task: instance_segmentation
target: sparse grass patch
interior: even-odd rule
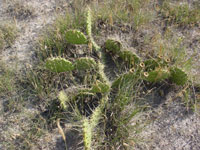
[[[40,49],[40,51],[42,51],[41,59],[44,59],[45,57],[52,56],[59,56],[63,54],[63,51],[67,51],[65,50],[68,49],[68,44],[65,36],[67,29],[74,29],[74,28],[78,29],[82,31],[85,26],[84,17],[84,13],[82,12],[76,13],[78,14],[74,14],[70,11],[67,11],[65,16],[62,16],[58,17],[54,24],[51,27],[47,29],[45,34],[43,35],[39,41],[41,46]],[[80,11],[82,10],[77,10]]]
[[[0,105],[2,111],[0,117],[7,118],[7,123],[8,128],[2,133],[6,133],[1,137],[7,139],[1,143],[2,148],[14,150],[29,149],[35,147],[37,148],[39,142],[39,138],[44,135],[47,131],[47,126],[48,124],[41,114],[37,114],[37,106],[34,105],[38,102],[38,96],[33,92],[29,76],[26,74],[20,74],[14,70],[10,70],[5,64],[1,63],[0,66],[0,100],[2,101],[2,105]],[[14,131],[16,127],[16,132],[12,132],[12,126],[14,126]]]
[[[28,72],[27,73],[27,81],[30,85],[32,88],[32,92],[37,96],[42,99],[46,97],[46,95],[50,95],[48,94],[50,93],[52,89],[52,84],[51,84],[52,79],[51,74],[48,73],[37,68],[38,69],[31,70]]]
[[[133,118],[137,115],[142,112],[145,107],[146,106],[139,106],[139,104],[137,101],[138,96],[139,92],[142,88],[140,80],[138,83],[139,78],[136,77],[131,80],[124,82],[124,84],[119,88],[117,93],[113,92],[112,94],[113,100],[106,110],[106,119],[105,117],[106,123],[105,128],[104,128],[106,136],[105,141],[107,143],[107,147],[111,149],[119,147],[123,149],[131,149],[134,140],[135,140],[132,133],[139,133],[139,132],[136,126],[131,124]]]
[[[2,96],[6,96],[11,94],[16,90],[16,86],[15,82],[16,84],[15,76],[16,76],[15,72],[7,68],[7,66],[1,62],[0,65],[0,95]]]
[[[7,12],[8,13],[13,17],[16,19],[22,20],[35,16],[35,13],[34,9],[30,6],[26,5],[22,2],[19,1],[19,0],[15,0],[13,1],[8,5]]]
[[[8,47],[12,45],[15,40],[17,36],[17,32],[18,32],[16,27],[14,23],[12,22],[2,22],[4,23],[0,23],[0,51],[6,47]]]
[[[26,122],[24,123],[22,122],[18,122],[18,125],[22,126],[21,127],[22,132],[19,134],[7,133],[10,138],[6,141],[3,144],[4,148],[12,150],[20,150],[24,149],[29,150],[27,149],[37,148],[40,137],[44,135],[46,132],[47,128],[47,124],[46,122],[41,116],[37,115],[27,114],[30,116],[26,116]]]
[[[154,39],[151,43],[154,53],[154,56],[161,58],[159,59],[164,59],[170,65],[178,66],[188,73],[190,79],[194,77],[190,72],[193,67],[193,56],[189,57],[188,56],[186,50],[186,48],[183,43],[183,38],[176,36],[172,33],[173,31],[169,28],[167,28],[163,35],[159,34],[155,34]]]
[[[94,20],[97,21],[98,19],[103,20],[106,24],[113,25],[114,23],[118,23],[122,24],[126,23],[131,24],[134,29],[136,29],[140,28],[152,20],[152,14],[150,10],[148,8],[150,1],[148,0],[130,0],[126,1],[120,0],[109,0],[107,1],[99,2],[95,3],[95,2],[91,4],[91,8],[93,11],[94,15]]]
[[[165,0],[162,5],[161,8],[161,14],[167,22],[169,24],[177,25],[180,26],[184,27],[189,25],[192,26],[198,26],[200,22],[199,23],[200,17],[200,8],[197,6],[189,6],[189,4],[188,3],[182,4],[176,4],[170,3],[170,1],[169,0]]]

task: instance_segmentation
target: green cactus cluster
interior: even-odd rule
[[[173,83],[177,85],[184,85],[188,80],[188,76],[186,72],[185,72],[180,68],[169,65],[168,66],[168,62],[164,61],[157,60],[153,59],[149,60],[144,61],[145,67],[143,75],[143,79],[150,82],[158,82],[167,79]]]
[[[61,91],[58,97],[59,98],[61,107],[62,107],[65,111],[68,107],[66,103],[70,101],[69,99],[74,99],[74,100],[78,97],[84,97],[84,95],[92,95],[92,96],[98,93],[102,93],[102,97],[100,101],[98,106],[93,110],[93,112],[90,117],[87,117],[83,115],[83,136],[85,149],[89,150],[91,149],[93,133],[94,129],[98,124],[102,114],[102,110],[103,110],[107,102],[109,93],[110,91],[110,83],[106,77],[104,73],[104,65],[100,59],[96,64],[96,61],[92,58],[79,58],[74,61],[74,63],[64,58],[56,57],[58,58],[50,58],[46,60],[45,65],[47,69],[53,72],[66,72],[75,70],[90,70],[96,68],[99,72],[100,77],[102,81],[96,81],[96,83],[89,88],[79,89],[79,90],[73,98],[69,97],[67,97],[65,92]],[[91,43],[95,51],[99,51],[100,47],[95,43],[93,39],[91,30],[92,28],[91,17],[91,13],[90,9],[88,9],[87,16],[87,30],[88,40],[86,37],[83,33],[77,30],[68,30],[66,33],[66,39],[68,43],[73,44],[87,44]]]
[[[45,63],[46,68],[51,71],[53,72],[57,72],[58,73],[72,71],[76,69],[77,70],[84,70],[95,69],[95,68],[97,65],[94,59],[93,58],[89,58],[85,57],[77,59],[73,64],[71,61],[70,61],[64,58],[58,57],[54,58],[48,58]]]
[[[109,96],[113,90],[119,89],[124,87],[128,84],[132,84],[132,81],[137,82],[141,81],[154,82],[159,82],[165,80],[169,80],[173,83],[180,85],[184,85],[188,80],[188,76],[184,71],[177,67],[171,67],[166,61],[162,61],[159,59],[153,59],[143,60],[136,54],[129,50],[123,48],[122,43],[116,40],[112,39],[108,39],[105,43],[103,47],[105,47],[105,51],[93,41],[92,32],[91,11],[92,10],[88,9],[86,21],[87,28],[86,30],[87,36],[80,31],[76,30],[68,30],[66,33],[66,39],[68,43],[73,44],[86,44],[91,43],[94,50],[100,52],[100,58],[96,60],[91,57],[84,57],[76,59],[72,62],[64,58],[58,57],[52,58],[48,58],[45,63],[45,67],[50,71],[59,73],[62,72],[68,72],[76,70],[88,70],[95,69],[95,70],[99,76],[98,80],[88,87],[84,88],[80,88],[77,92],[73,97],[68,96],[64,91],[60,91],[58,98],[59,98],[61,107],[65,110],[69,109],[67,103],[70,103],[70,100],[74,100],[78,97],[86,95],[96,95],[100,93],[101,97],[99,100],[98,106],[92,110],[92,114],[89,116],[82,115],[82,119],[83,123],[82,127],[84,144],[86,150],[92,150],[92,140],[95,129],[98,125],[102,115],[102,112],[105,108],[108,102]],[[130,71],[119,76],[113,81],[109,80],[104,72],[104,52],[109,53],[116,55],[121,58],[124,62],[128,62],[132,67]]]
[[[133,68],[134,66],[133,70],[135,70],[135,73],[127,73],[121,76],[113,83],[113,87],[115,87],[121,82],[130,81],[137,73],[138,79],[141,75],[143,80],[150,82],[158,82],[167,79],[169,79],[174,83],[178,85],[184,85],[187,81],[188,80],[187,75],[185,72],[178,68],[174,68],[169,65],[169,61],[160,58],[150,59],[143,61],[142,62],[141,58],[134,53],[128,50],[123,50],[123,45],[119,41],[111,39],[108,39],[105,43],[106,52],[111,53],[118,56],[119,57],[124,61],[129,63]]]
[[[119,57],[124,61],[127,62],[133,66],[134,66],[134,65],[139,63],[141,59],[136,54],[129,50],[124,50],[122,45],[121,42],[113,39],[109,39],[105,42],[105,46],[106,52],[108,52],[118,56]]]

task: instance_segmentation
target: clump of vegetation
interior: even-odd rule
[[[0,95],[2,95],[3,96],[12,94],[16,89],[15,78],[15,72],[7,68],[7,66],[1,62],[0,65]]]
[[[41,59],[40,64],[34,68],[32,68],[28,74],[28,80],[25,84],[31,84],[31,87],[27,87],[30,93],[25,94],[26,99],[31,99],[35,106],[39,108],[42,113],[35,116],[27,128],[23,129],[24,133],[16,136],[16,140],[21,142],[17,148],[30,149],[45,132],[41,129],[53,128],[57,127],[67,148],[68,139],[64,129],[69,123],[72,129],[78,130],[81,138],[80,146],[87,150],[96,149],[132,149],[135,141],[133,134],[140,132],[139,123],[132,124],[132,118],[142,111],[150,109],[143,105],[146,99],[146,95],[150,94],[152,89],[162,88],[161,86],[179,87],[183,97],[187,106],[193,105],[189,97],[193,91],[189,88],[193,84],[187,70],[190,60],[185,60],[182,56],[180,43],[175,40],[171,47],[167,47],[165,42],[152,46],[157,46],[158,53],[144,58],[132,51],[132,47],[124,46],[125,41],[109,38],[98,41],[93,35],[97,30],[96,25],[103,24],[112,31],[114,26],[120,26],[125,23],[130,24],[134,32],[139,32],[138,29],[147,23],[151,20],[151,15],[145,7],[151,1],[147,0],[128,0],[125,2],[121,0],[99,1],[94,1],[90,2],[92,7],[85,11],[86,1],[79,0],[75,0],[71,3],[72,10],[69,9],[64,19],[62,17],[58,19],[54,25],[50,27],[47,34],[41,39],[39,55]],[[6,67],[0,66],[0,94],[5,95],[10,95],[16,88],[14,72],[6,69]],[[23,6],[17,4],[18,8],[14,9],[8,8],[11,14],[18,19],[22,19],[33,15]],[[4,47],[9,40],[5,40],[5,38],[9,39],[0,28],[0,45]],[[11,110],[14,106],[13,103],[22,103],[14,100],[10,100],[7,105]],[[181,24],[191,24],[187,21],[183,21],[179,18],[172,21]],[[174,12],[175,18],[181,17]],[[113,62],[113,67],[106,62]],[[164,7],[160,10],[163,14]],[[196,98],[199,103],[199,96]],[[117,73],[113,73],[116,69]]]
[[[148,11],[148,4],[151,2],[148,0],[127,0],[126,2],[119,0],[116,1],[113,0],[109,1],[104,1],[101,3],[92,2],[92,10],[96,15],[94,16],[95,20],[101,19],[102,20],[107,23],[107,24],[112,25],[116,22],[121,23],[126,23],[131,24],[133,28],[137,29],[150,22],[152,18],[152,14]]]
[[[179,26],[186,26],[190,25],[191,26],[195,26],[199,24],[200,16],[200,9],[198,7],[194,6],[193,8],[189,7],[189,4],[184,4],[174,5],[167,0],[165,0],[162,5],[160,11],[162,15],[166,20],[169,24],[177,24]]]
[[[0,50],[5,49],[3,48],[8,47],[12,45],[15,40],[17,36],[17,29],[15,25],[15,24],[7,22],[8,23],[1,23],[0,26]]]
[[[55,52],[57,48],[50,52],[48,50],[54,47],[51,42],[47,42],[48,45],[42,53],[44,60],[44,67],[48,70],[61,76],[61,73],[68,73],[72,75],[72,80],[76,80],[75,72],[79,72],[84,73],[84,79],[79,83],[81,87],[75,83],[76,89],[75,91],[71,91],[66,88],[59,89],[59,94],[58,96],[61,108],[65,111],[73,110],[76,117],[82,124],[82,131],[84,148],[88,150],[96,148],[95,145],[94,139],[96,135],[100,134],[99,136],[103,138],[102,142],[104,143],[111,142],[116,148],[121,141],[122,146],[124,141],[128,139],[129,135],[124,126],[128,127],[128,123],[131,119],[139,110],[130,110],[130,112],[125,111],[130,103],[135,99],[136,95],[133,91],[143,90],[140,85],[142,82],[157,83],[167,81],[184,86],[189,80],[187,74],[181,69],[175,66],[171,62],[159,57],[146,60],[143,60],[133,52],[124,48],[120,41],[113,39],[106,40],[103,46],[98,46],[92,36],[92,27],[91,10],[89,9],[87,13],[86,22],[86,35],[78,29],[70,29],[62,32],[65,39],[66,47],[71,47],[74,45],[88,46],[87,50],[90,51],[87,57],[72,57],[66,56],[65,51]],[[112,55],[116,55],[115,62],[119,61],[119,59],[127,65],[130,70],[121,74],[112,81],[107,76],[104,69],[106,64],[105,65],[106,54]],[[104,125],[104,134],[98,130]],[[93,73],[93,77],[88,77]],[[54,55],[56,52],[59,56]],[[55,57],[48,57],[53,55]],[[100,122],[104,119],[103,123]],[[102,117],[106,115],[106,118]],[[119,142],[117,145],[116,141]],[[112,133],[110,130],[111,127]]]
[[[81,135],[83,145],[86,150],[95,149],[117,149],[118,146],[124,149],[131,147],[132,135],[130,134],[131,130],[135,130],[138,126],[130,124],[132,118],[144,109],[144,106],[135,104],[130,107],[132,103],[141,103],[142,95],[148,86],[155,89],[157,85],[170,85],[184,87],[189,87],[191,83],[190,78],[181,62],[177,63],[180,54],[177,49],[175,57],[171,58],[167,58],[164,51],[153,56],[144,58],[132,51],[131,47],[124,46],[122,41],[113,38],[109,38],[99,44],[100,42],[93,38],[92,29],[98,30],[94,26],[93,21],[97,21],[101,18],[105,24],[113,25],[114,21],[118,22],[132,22],[135,30],[146,21],[141,20],[144,16],[138,12],[149,1],[143,1],[138,0],[134,1],[127,1],[126,7],[129,9],[117,7],[123,2],[117,3],[113,1],[99,3],[99,7],[108,3],[113,12],[106,11],[98,12],[101,17],[92,15],[92,13],[96,13],[95,2],[91,5],[95,7],[88,8],[87,13],[82,7],[78,9],[74,7],[76,14],[71,15],[71,9],[67,14],[64,19],[60,17],[50,29],[47,35],[40,41],[41,47],[40,52],[41,64],[32,70],[29,79],[34,90],[34,94],[38,95],[40,102],[45,103],[45,112],[48,111],[47,117],[49,122],[53,123],[54,128],[56,123],[67,148],[67,138],[60,122],[72,122],[73,126],[78,130]],[[119,71],[111,77],[106,71],[106,66],[111,71],[114,69],[105,63],[108,61],[113,61]],[[84,3],[85,2],[77,0],[72,3],[74,4],[79,2]],[[119,64],[123,64],[122,68]],[[137,13],[134,13],[136,9]]]

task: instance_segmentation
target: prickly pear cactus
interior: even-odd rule
[[[144,61],[145,67],[145,71],[148,71],[146,72],[151,71],[152,71],[156,68],[159,67],[159,63],[154,59],[149,59]]]
[[[188,75],[182,70],[180,68],[174,67],[175,68],[171,68],[170,71],[170,80],[174,83],[178,85],[183,85],[187,82],[188,78]]]
[[[141,61],[140,60],[139,56],[138,56],[132,52],[128,50],[123,50],[125,51],[121,51],[119,54],[119,55],[124,61],[128,62],[133,65],[137,64]]]
[[[109,85],[108,85],[105,83],[103,83],[99,81],[97,81],[95,85],[93,85],[92,89],[90,91],[94,93],[106,93],[110,91],[110,89]]]
[[[57,73],[70,71],[74,70],[74,68],[73,64],[69,61],[63,58],[59,57],[55,58],[48,58],[45,63],[46,68],[51,71],[53,72],[57,72]]]
[[[94,69],[97,65],[94,59],[92,58],[87,58],[83,57],[85,58],[80,58],[76,60],[74,65],[77,70],[81,70]]]
[[[97,65],[94,59],[92,58],[87,58],[85,57],[77,59],[73,65],[72,62],[69,61],[65,59],[60,57],[55,57],[57,58],[50,58],[46,60],[46,64],[45,65],[47,69],[53,72],[58,72],[56,73],[71,71],[75,69],[80,70],[85,70],[94,69],[98,66]]]
[[[135,53],[134,53],[131,51],[127,50],[123,50],[122,44],[119,41],[111,39],[108,39],[105,43],[106,52],[110,52],[118,56],[119,57],[125,62],[132,66],[133,66],[139,63],[140,61],[139,55],[138,57]]]
[[[144,78],[143,79],[150,82],[158,82],[168,78],[169,76],[169,71],[168,70],[160,69],[156,69],[152,71],[151,71],[147,73],[146,71],[144,74]]]
[[[66,33],[66,39],[68,43],[73,44],[87,44],[88,42],[88,41],[85,35],[81,32],[77,30],[68,30]]]
[[[118,41],[112,39],[108,39],[105,43],[105,47],[108,52],[113,52],[114,54],[118,54],[120,51],[122,47],[122,44]]]
[[[93,39],[92,34],[91,10],[88,9],[86,22],[87,28],[87,37],[81,32],[77,30],[68,30],[66,33],[66,39],[68,43],[73,44],[88,44],[90,49],[90,46],[100,53],[99,58],[94,60],[92,57],[84,57],[74,60],[74,64],[66,59],[60,57],[47,59],[45,63],[46,68],[54,72],[63,72],[77,70],[86,70],[93,71],[94,68],[97,75],[94,80],[97,79],[96,83],[92,82],[92,85],[83,88],[77,87],[77,92],[71,96],[65,94],[67,93],[60,92],[59,96],[60,104],[65,111],[68,107],[67,104],[69,101],[79,105],[80,101],[86,103],[86,105],[90,107],[90,102],[97,99],[98,103],[96,107],[89,110],[93,111],[88,113],[91,115],[86,115],[86,113],[81,113],[82,106],[84,105],[80,104],[80,113],[83,123],[82,127],[83,135],[84,146],[85,150],[92,150],[94,132],[96,127],[97,126],[102,115],[102,111],[107,105],[109,96],[112,96],[112,93],[115,89],[115,93],[120,92],[120,89],[127,89],[127,87],[137,87],[136,85],[140,82],[144,81],[153,82],[158,82],[170,78],[170,80],[178,85],[183,85],[187,82],[188,78],[186,73],[177,67],[169,69],[168,60],[163,60],[163,58],[146,60],[143,62],[140,57],[131,51],[127,50],[123,50],[123,46],[119,41],[111,39],[107,40],[104,45],[106,52],[116,55],[122,59],[125,62],[130,64],[130,66],[126,66],[130,71],[121,75],[115,80],[113,82],[108,79],[104,71],[105,70],[104,51],[97,45]]]

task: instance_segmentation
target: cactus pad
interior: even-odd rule
[[[122,44],[118,41],[110,39],[108,39],[105,44],[105,48],[110,52],[112,52],[116,54],[118,54],[120,51],[122,47]]]
[[[88,41],[87,40],[86,36],[81,32],[77,30],[68,30],[66,33],[66,39],[68,43],[73,44],[87,44]]]
[[[158,67],[159,67],[159,65],[157,61],[153,59],[149,59],[144,61],[145,67],[145,71],[151,71]]]
[[[58,57],[56,58],[50,58],[46,60],[46,65],[45,63],[46,68],[53,72],[61,73],[60,72],[72,71],[74,68],[73,64],[69,61],[63,58]]]
[[[140,62],[140,58],[135,54],[132,52],[128,50],[126,50],[121,52],[120,52],[119,56],[125,61],[126,61],[134,65],[135,64],[139,63]]]
[[[155,69],[154,71],[148,72],[148,76],[144,76],[144,80],[151,82],[158,82],[168,78],[169,76],[169,72],[167,70],[161,69]]]
[[[178,85],[183,85],[187,82],[188,78],[187,74],[183,71],[180,69],[176,67],[175,68],[171,68],[170,71],[170,80],[174,83]]]
[[[75,61],[75,68],[79,70],[95,69],[94,68],[96,67],[96,63],[94,59],[93,58],[89,58],[85,57],[84,58],[80,58]]]
[[[99,81],[96,81],[98,82],[94,85],[93,86],[91,90],[90,91],[90,92],[97,93],[104,93],[109,92],[110,89],[108,85]]]

